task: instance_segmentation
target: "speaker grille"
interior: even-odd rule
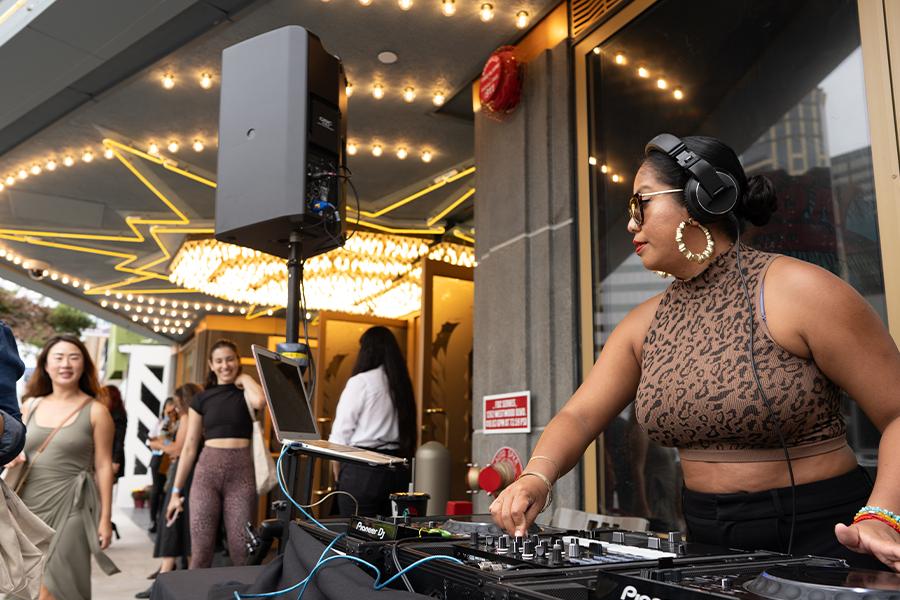
[[[603,21],[628,2],[630,0],[569,0],[570,29],[573,37],[576,41],[598,24]]]

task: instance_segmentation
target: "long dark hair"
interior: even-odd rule
[[[375,326],[364,332],[360,339],[360,349],[353,370],[354,375],[380,367],[384,368],[389,384],[391,397],[398,417],[399,443],[400,451],[404,457],[409,458],[413,455],[417,439],[416,430],[416,407],[412,385],[405,361],[395,337],[386,327]]]
[[[105,385],[103,388],[103,402],[111,414],[117,412],[126,413],[120,390],[117,386],[111,385]]]
[[[204,389],[196,383],[188,382],[177,388],[174,393],[173,400],[177,411],[180,417],[187,415],[189,409],[194,397]]]
[[[213,354],[218,348],[229,348],[234,352],[238,360],[238,374],[242,373],[242,367],[240,363],[240,354],[235,343],[225,338],[217,340],[210,349],[208,355],[208,362],[211,362]],[[218,384],[218,380],[215,372],[210,369],[208,373],[205,387],[208,388]]]
[[[87,349],[80,339],[70,334],[61,334],[53,337],[46,342],[38,357],[36,367],[29,379],[23,399],[46,396],[51,394],[53,390],[52,382],[46,370],[47,361],[50,350],[60,342],[67,342],[76,346],[81,352],[83,359],[83,371],[78,383],[79,389],[86,394],[96,399],[100,399],[102,392],[95,366]]]

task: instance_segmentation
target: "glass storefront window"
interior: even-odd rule
[[[748,229],[743,241],[759,249],[797,257],[828,269],[854,286],[886,321],[886,312],[856,0],[814,0],[787,2],[776,0],[691,1],[661,0],[585,56],[588,95],[595,351],[598,355],[611,331],[634,306],[665,289],[669,282],[644,269],[634,252],[627,226],[627,202],[645,143],[657,133],[715,136],[732,146],[740,155],[748,175],[766,174],[776,185],[780,207],[767,227]],[[652,528],[664,531],[681,525],[679,504],[681,479],[677,451],[648,442],[629,409],[619,416],[604,436],[605,460],[599,462],[603,510],[648,517]],[[849,397],[844,402],[849,441],[863,465],[875,465],[879,435]]]

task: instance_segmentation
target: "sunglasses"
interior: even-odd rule
[[[683,188],[678,189],[673,189],[643,193],[639,192],[633,194],[629,200],[628,209],[630,218],[640,227],[644,221],[643,210],[643,205],[648,202],[654,196],[672,193],[683,192]]]

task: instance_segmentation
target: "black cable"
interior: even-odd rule
[[[742,269],[740,257],[741,233],[740,221],[732,212],[731,217],[736,228],[736,263],[749,309],[749,354],[751,367],[759,394],[767,408],[770,418],[773,422],[785,457],[791,484],[791,522],[787,554],[791,554],[795,529],[797,512],[796,499],[796,484],[790,456],[783,434],[780,422],[768,398],[765,393],[757,370],[754,353],[754,335],[755,313],[753,302],[745,275]]]

